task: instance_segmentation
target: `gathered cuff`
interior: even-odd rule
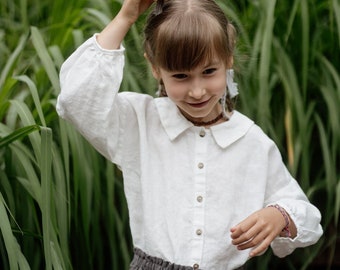
[[[109,53],[118,52],[116,51],[120,52],[124,52],[125,50],[125,48],[121,43],[120,46],[118,49],[112,49],[114,50],[108,49],[106,49],[101,46],[98,42],[97,39],[97,35],[98,37],[99,33],[95,33],[92,38],[93,38],[93,40],[98,49],[103,52]]]

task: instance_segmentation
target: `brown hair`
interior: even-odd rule
[[[229,22],[224,13],[214,0],[158,0],[154,8],[149,15],[144,31],[144,49],[147,57],[154,67],[160,67],[169,71],[184,70],[190,70],[201,64],[207,63],[217,57],[224,60],[226,67],[230,67],[232,59],[235,43],[235,38],[236,34],[233,25]]]

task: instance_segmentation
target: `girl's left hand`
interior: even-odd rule
[[[258,211],[257,211],[235,226],[230,230],[231,232],[232,244],[236,245],[239,250],[244,250],[250,248],[254,248],[249,255],[252,257],[258,255],[265,251],[274,239],[280,234],[282,230],[285,226],[285,221],[281,213],[276,209],[272,207],[267,207]]]

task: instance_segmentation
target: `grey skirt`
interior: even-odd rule
[[[196,268],[188,266],[184,266],[171,263],[163,260],[163,259],[155,257],[148,255],[141,250],[135,247],[134,252],[134,256],[132,261],[130,265],[130,270],[196,270]],[[245,267],[241,267],[236,269],[234,270],[245,270]]]

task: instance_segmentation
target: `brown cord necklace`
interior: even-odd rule
[[[196,121],[186,118],[196,126],[208,126],[212,125],[216,123],[221,119],[225,116],[224,115],[222,111],[217,117],[211,120],[206,122],[204,121]]]

